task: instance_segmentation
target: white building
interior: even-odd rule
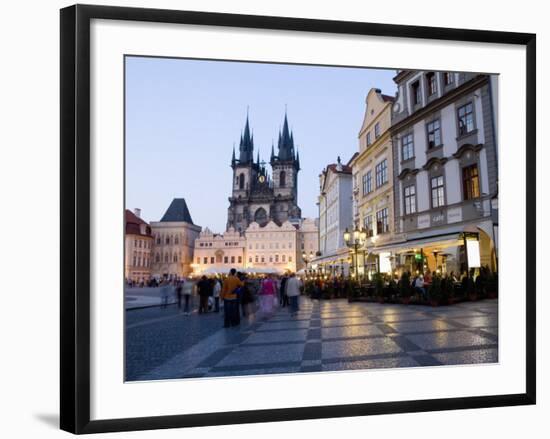
[[[319,246],[319,229],[318,225],[319,223],[318,219],[306,218],[301,221],[301,223],[298,232],[298,239],[299,243],[298,258],[300,262],[297,268],[299,270],[306,268],[306,264],[310,268],[309,263],[318,256]],[[305,262],[303,258],[304,254],[307,257]]]
[[[258,268],[280,273],[288,271],[295,272],[297,269],[297,262],[299,253],[298,242],[298,227],[286,221],[279,226],[274,222],[270,221],[262,228],[258,223],[252,222],[245,231],[246,241],[246,264],[248,268]]]
[[[223,234],[216,234],[206,227],[195,241],[194,248],[193,262],[192,266],[194,274],[211,273],[226,273],[232,268],[239,270],[245,268],[245,254],[246,240],[244,236],[231,227]]]
[[[393,108],[391,128],[394,154],[394,181],[396,232],[401,235],[402,243],[388,248],[397,256],[396,261],[408,268],[425,268],[456,272],[481,265],[496,269],[496,238],[498,219],[498,175],[495,113],[493,100],[497,87],[496,76],[471,73],[416,71],[402,70],[394,79],[399,89]],[[474,252],[476,257],[475,266],[470,260]]]
[[[351,228],[353,223],[352,194],[352,170],[350,166],[341,164],[340,156],[337,163],[328,165],[320,175],[319,216],[319,250],[320,254],[312,263],[312,267],[326,273],[341,274],[347,274],[349,265],[348,261],[349,251],[345,243],[343,235],[346,228]]]

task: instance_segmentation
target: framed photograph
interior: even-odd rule
[[[77,5],[61,9],[61,429],[75,433],[89,433],[535,404],[535,188],[535,34],[181,11]]]

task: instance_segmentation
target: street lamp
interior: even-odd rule
[[[343,235],[346,246],[355,254],[355,264],[354,273],[357,278],[358,276],[358,249],[363,246],[367,238],[367,231],[364,229],[360,229],[356,227],[350,232],[347,227]]]
[[[305,270],[307,274],[308,264],[308,263],[312,261],[313,257],[313,253],[314,252],[310,251],[309,257],[305,251],[303,251],[302,256],[302,258],[306,265]]]

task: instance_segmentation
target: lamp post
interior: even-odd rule
[[[356,278],[358,278],[358,249],[363,246],[367,238],[367,233],[365,229],[361,229],[354,227],[353,231],[349,231],[347,227],[344,233],[344,240],[347,247],[352,251],[355,256],[354,271]]]
[[[306,266],[305,267],[305,271],[307,275],[308,268],[308,264],[313,258],[313,253],[311,250],[309,256],[308,255],[305,251],[302,254],[302,258]]]

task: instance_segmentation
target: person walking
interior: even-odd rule
[[[184,315],[190,315],[190,304],[191,298],[193,291],[193,284],[189,279],[187,282],[183,282],[182,288],[183,292],[184,306]]]
[[[166,280],[163,280],[160,287],[161,301],[161,308],[166,308],[168,304],[169,297],[171,290],[171,286],[169,281],[165,279]]]
[[[262,282],[260,288],[260,309],[262,313],[267,314],[272,314],[277,298],[276,294],[277,292],[277,285],[271,274],[268,274],[266,278]]]
[[[212,284],[206,276],[202,276],[201,280],[197,283],[197,289],[200,301],[199,304],[199,314],[208,313],[208,300],[212,292]]]
[[[286,284],[288,280],[288,276],[284,275],[281,280],[280,285],[279,293],[280,299],[279,303],[281,307],[286,307],[289,303],[289,299],[287,295],[286,294]]]
[[[290,312],[291,316],[295,316],[299,310],[299,297],[301,292],[302,284],[302,280],[296,277],[295,273],[291,273],[289,278],[286,283],[286,295],[288,296],[290,303]]]
[[[221,281],[215,277],[214,282],[213,290],[214,306],[214,312],[219,313],[220,309],[220,298],[221,288],[222,290]]]
[[[243,282],[236,276],[236,269],[232,268],[228,277],[224,280],[220,297],[224,303],[224,327],[227,328],[231,326],[238,326],[240,323],[240,317],[238,295],[239,291],[238,290],[244,286]]]
[[[182,307],[183,289],[183,285],[184,281],[182,280],[181,280],[177,282],[175,290],[177,299],[177,304],[178,308],[180,311],[181,313]]]

